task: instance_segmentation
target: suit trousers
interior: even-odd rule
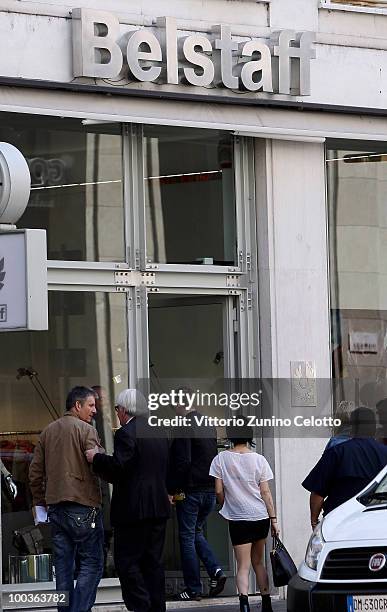
[[[162,561],[167,519],[145,519],[128,523],[124,526],[114,527],[114,557],[116,570],[121,584],[123,599],[128,610],[136,612],[165,612],[166,608],[165,599],[165,575]]]

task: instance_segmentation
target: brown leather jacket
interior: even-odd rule
[[[85,456],[85,451],[100,443],[95,428],[67,412],[63,417],[47,426],[42,433],[35,449],[29,472],[29,481],[33,499],[33,505],[48,505],[66,501],[74,502],[91,507],[101,507],[101,494],[99,482]]]

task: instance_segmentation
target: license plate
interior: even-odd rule
[[[387,595],[381,595],[347,596],[347,612],[380,612],[387,611]]]

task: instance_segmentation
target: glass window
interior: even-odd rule
[[[41,228],[47,230],[48,258],[53,260],[90,261],[125,261],[122,165],[122,151],[121,126],[116,124],[83,125],[81,119],[70,119],[7,114],[2,113],[0,125],[0,139],[16,146],[28,160],[31,176],[31,194],[28,206],[17,227],[25,228]]]
[[[161,263],[234,265],[236,257],[235,201],[233,144],[233,138],[229,134],[215,131],[149,126],[145,126],[144,133],[145,190],[147,255],[147,261]]]
[[[18,491],[16,499],[10,502],[3,490],[1,500],[3,547],[3,582],[8,583],[12,578],[9,571],[10,562],[14,561],[14,569],[18,567],[18,559],[10,559],[22,555],[22,549],[14,545],[14,530],[32,526],[31,499],[28,484],[28,470],[38,436],[42,429],[64,412],[65,399],[69,389],[76,385],[93,386],[97,393],[95,426],[108,453],[113,451],[113,428],[117,426],[114,408],[114,399],[117,393],[128,386],[126,296],[122,294],[79,292],[49,292],[49,330],[45,332],[13,332],[0,334],[0,458],[15,480]],[[109,522],[110,500],[109,485],[105,482],[102,487],[105,534],[105,576],[113,576],[112,535]],[[42,549],[44,553],[51,553],[49,527],[45,525],[39,528],[43,536]],[[19,566],[19,580],[27,583],[34,577]]]
[[[226,298],[218,296],[207,297],[201,296],[151,295],[149,297],[149,342],[150,364],[150,387],[153,392],[166,391],[188,385],[194,390],[199,388],[203,392],[214,393],[225,380],[224,348],[226,328],[225,313]],[[227,525],[217,512],[211,512],[206,529],[206,536],[214,550],[217,558],[224,569],[230,570],[229,546],[227,534]],[[175,513],[172,513],[172,520],[168,523],[165,547],[165,566],[168,571],[178,571],[181,566],[180,553],[178,543],[178,527]],[[218,412],[213,408],[200,410],[209,416],[224,416],[223,409]],[[176,416],[171,408],[167,408],[165,414],[170,417]],[[217,434],[225,436],[224,432],[219,430]]]
[[[387,149],[387,144],[365,143],[348,145],[332,143],[327,155],[328,183],[331,303],[333,376],[336,380],[336,405],[342,400],[352,400],[357,405],[365,405],[374,408],[380,400],[387,396]]]

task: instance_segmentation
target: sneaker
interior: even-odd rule
[[[222,592],[224,588],[227,578],[220,567],[219,567],[214,576],[210,579],[209,586],[209,597],[214,597]]]
[[[183,591],[176,595],[174,599],[177,601],[200,601],[201,599],[201,594],[199,593],[193,593],[189,591],[187,589]]]

